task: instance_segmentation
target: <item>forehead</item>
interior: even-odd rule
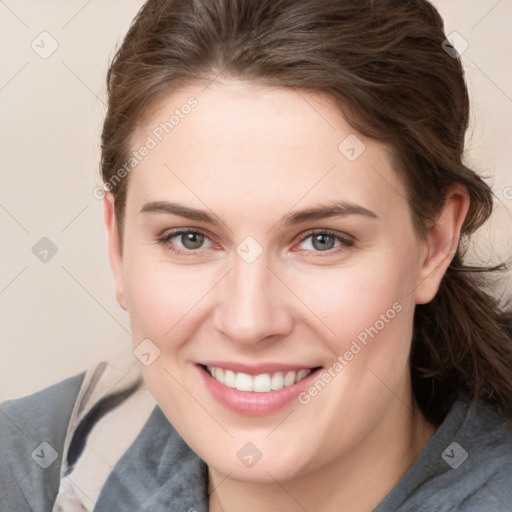
[[[390,151],[382,144],[359,135],[344,119],[329,98],[321,94],[293,89],[269,88],[243,82],[214,82],[207,86],[189,86],[175,91],[159,104],[132,139],[132,151],[138,151],[145,145],[152,148],[136,164],[130,174],[129,196],[138,203],[146,200],[185,198],[198,207],[208,199],[219,203],[215,206],[238,205],[244,201],[244,211],[255,214],[266,204],[278,202],[290,208],[300,201],[304,206],[321,201],[341,199],[382,204],[389,200],[402,202],[406,192],[393,167]]]

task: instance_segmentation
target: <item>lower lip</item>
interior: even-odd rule
[[[300,381],[290,386],[284,387],[279,390],[267,392],[246,392],[231,388],[224,385],[215,379],[201,366],[196,365],[207,387],[213,396],[224,406],[233,411],[244,415],[253,416],[261,416],[271,414],[280,410],[290,403],[303,391],[309,386],[311,382],[317,375],[320,369],[314,370],[306,377]]]

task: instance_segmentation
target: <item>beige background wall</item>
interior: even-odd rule
[[[32,392],[80,371],[99,359],[131,355],[128,317],[115,300],[102,221],[101,202],[94,198],[93,189],[98,185],[99,137],[104,110],[104,81],[108,62],[142,2],[138,0],[79,0],[67,1],[5,0],[0,3],[0,43],[3,49],[0,73],[0,162],[1,168],[0,213],[1,244],[0,269],[0,401]],[[468,138],[468,160],[488,177],[499,200],[492,224],[479,237],[478,254],[483,258],[503,258],[512,253],[512,69],[510,65],[512,0],[435,0],[435,4],[446,19],[447,33],[458,31],[469,45],[463,56],[473,103],[471,132]]]

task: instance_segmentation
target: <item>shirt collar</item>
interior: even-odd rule
[[[167,512],[171,510],[180,510],[184,512],[208,512],[208,476],[206,463],[195,454],[172,426],[158,406],[156,406],[136,439],[114,467],[100,493],[94,512],[109,510],[137,510],[141,512]]]

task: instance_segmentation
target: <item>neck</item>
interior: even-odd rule
[[[427,422],[421,413],[409,390],[409,398],[406,402],[394,396],[386,412],[374,429],[356,445],[329,464],[315,471],[284,482],[271,481],[267,482],[244,482],[236,481],[218,472],[213,468],[209,468],[210,512],[236,512],[240,510],[240,503],[244,503],[243,510],[247,512],[295,512],[299,510],[314,510],[324,512],[333,512],[341,510],[349,510],[353,512],[371,512],[396,485],[411,466],[438,427]]]

